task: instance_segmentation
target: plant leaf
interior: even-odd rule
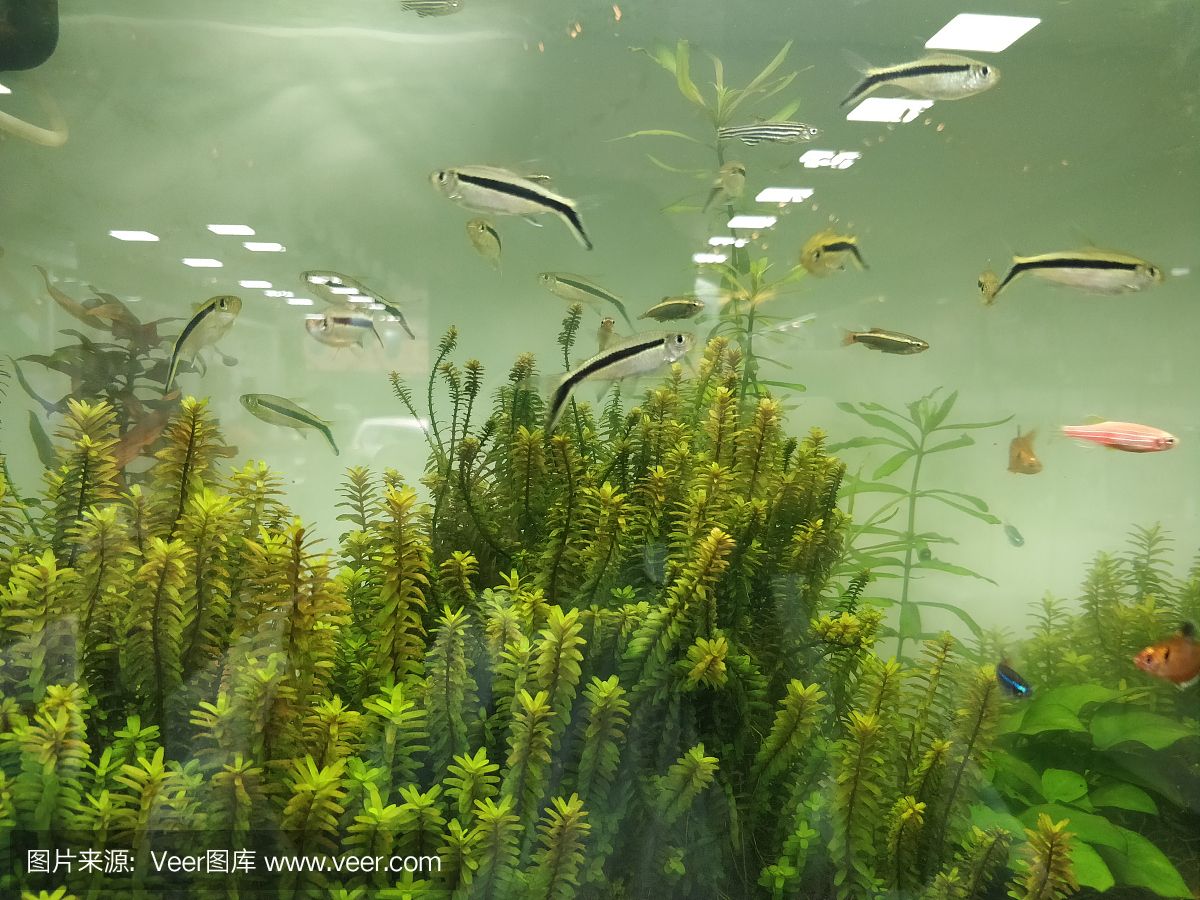
[[[1125,742],[1136,742],[1155,750],[1161,750],[1183,739],[1199,737],[1200,733],[1194,726],[1190,727],[1175,719],[1142,710],[1128,709],[1119,705],[1109,705],[1098,710],[1090,723],[1092,736],[1097,749],[1105,750]]]
[[[1123,849],[1103,847],[1098,849],[1121,884],[1145,888],[1163,897],[1176,898],[1189,898],[1193,896],[1178,871],[1162,851],[1148,839],[1131,830],[1119,828],[1127,844]]]
[[[39,459],[43,467],[48,470],[53,470],[57,468],[57,455],[52,443],[43,426],[39,417],[33,410],[29,410],[29,431]]]
[[[649,57],[674,76],[676,72],[676,64],[674,56],[671,50],[667,47],[659,45],[652,50],[634,47],[630,49],[636,53],[641,53]]]
[[[856,407],[850,403],[840,402],[836,404],[838,409],[858,417],[866,422],[875,426],[892,432],[901,437],[906,444],[915,450],[918,445],[912,435],[899,424],[873,412],[868,412]]]
[[[613,141],[645,136],[668,136],[682,139],[703,146],[709,146],[702,141],[690,135],[676,131],[661,129],[649,129],[632,132],[612,139]]]
[[[913,570],[934,570],[956,575],[974,578],[996,584],[994,580],[965,567],[960,566],[933,559],[920,562],[913,566]]]
[[[1031,735],[1049,731],[1061,731],[1086,733],[1088,729],[1079,719],[1075,712],[1063,705],[1052,701],[1048,702],[1042,697],[1035,696],[1027,707],[1016,731],[1020,734]]]
[[[942,609],[951,613],[960,619],[977,638],[982,638],[983,631],[980,625],[964,610],[960,607],[953,604],[936,601],[914,601],[920,606]]]
[[[759,88],[779,67],[783,63],[791,49],[793,42],[789,39],[779,52],[759,73],[744,89],[744,93],[748,94]]]
[[[708,177],[708,171],[699,169],[687,169],[675,167],[668,164],[650,154],[646,154],[647,159],[655,166],[666,171],[678,174],[683,174],[695,177],[701,176]]]
[[[772,380],[759,380],[759,384],[791,390],[799,392],[806,392],[806,386],[802,384],[794,382],[788,382]]]
[[[1103,892],[1114,886],[1115,880],[1112,872],[1099,853],[1087,842],[1077,840],[1071,843],[1071,866],[1077,880],[1081,886]]]
[[[1099,807],[1110,807],[1158,815],[1158,805],[1147,792],[1135,785],[1125,782],[1114,782],[1095,787],[1090,793],[1090,798],[1093,805]]]
[[[1052,802],[1074,802],[1087,795],[1088,787],[1086,779],[1079,773],[1063,769],[1049,768],[1042,773],[1041,780],[1041,791],[1045,800]]]
[[[927,419],[926,426],[930,431],[936,430],[946,418],[957,400],[958,396],[958,391],[952,391],[942,402],[937,409],[933,411]]]
[[[1121,829],[1102,816],[1085,812],[1058,804],[1048,803],[1031,807],[1023,812],[1019,817],[1028,827],[1033,827],[1041,813],[1046,813],[1053,821],[1070,820],[1068,830],[1076,835],[1078,839],[1094,844],[1098,844],[1124,851],[1126,847],[1126,838]]]
[[[690,47],[687,41],[680,40],[677,45],[675,57],[675,70],[677,85],[682,95],[692,103],[707,111],[709,108],[704,98],[690,77]]]
[[[766,121],[785,121],[790,119],[798,110],[802,102],[798,100],[786,105],[769,117]]]
[[[902,606],[898,630],[901,637],[910,638],[920,634],[922,630],[920,610],[917,604],[911,602]]]
[[[1011,415],[1002,419],[987,422],[965,423],[956,423],[945,425],[933,430],[968,430],[989,428],[1004,424],[1012,420],[1015,416]]]
[[[890,438],[879,436],[861,436],[839,443],[829,445],[829,451],[836,453],[849,449],[876,446],[890,446],[902,449],[902,444]]]
[[[940,444],[927,450],[926,455],[970,446],[976,443],[969,435],[964,434],[957,438]]]
[[[963,495],[956,492],[939,490],[918,491],[918,496],[931,498],[957,509],[985,522],[995,525],[1001,524],[1001,520],[991,513],[979,510],[978,506],[982,504],[984,510],[988,509],[986,504],[978,498],[970,497],[971,507],[950,498],[957,497],[969,498],[969,495]]]
[[[873,479],[880,479],[893,473],[899,469],[915,455],[915,451],[909,449],[905,449],[895,454],[879,466],[874,472],[872,476]]]

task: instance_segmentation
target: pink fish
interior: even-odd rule
[[[1178,443],[1178,439],[1166,431],[1149,426],[1134,423],[1106,421],[1094,424],[1070,426],[1062,426],[1062,432],[1066,436],[1095,443],[1113,449],[1138,453],[1162,451],[1174,448]]]

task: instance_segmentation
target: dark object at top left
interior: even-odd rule
[[[0,0],[0,71],[26,70],[35,68],[45,62],[53,53],[58,42],[59,32],[58,0]]]

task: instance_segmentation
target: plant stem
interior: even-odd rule
[[[906,636],[903,629],[911,579],[913,547],[915,532],[915,515],[917,499],[917,488],[923,460],[925,443],[928,435],[923,429],[916,453],[913,472],[908,497],[908,510],[904,567],[897,630],[898,639],[896,659],[903,662],[903,652]]]

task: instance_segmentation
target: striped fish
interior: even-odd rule
[[[1026,680],[1010,666],[1002,662],[996,665],[996,674],[997,680],[1006,693],[1015,698],[1026,698],[1033,695],[1033,688]]]
[[[561,272],[543,272],[538,275],[539,282],[553,294],[571,303],[578,303],[594,308],[606,303],[616,308],[627,323],[632,327],[632,323],[622,301],[608,290],[580,276]]]
[[[999,81],[1000,71],[994,66],[965,57],[951,54],[933,54],[913,61],[895,65],[867,69],[862,80],[841,103],[843,107],[856,102],[882,87],[889,86],[916,93],[925,99],[938,100],[960,99],[977,94],[993,86]]]
[[[661,302],[647,310],[638,319],[653,319],[663,322],[671,320],[692,318],[704,310],[706,304],[693,295],[687,296],[664,297]]]
[[[355,345],[361,348],[368,334],[373,335],[382,349],[384,345],[373,320],[370,316],[352,313],[335,313],[307,317],[305,323],[306,329],[313,338],[322,343],[339,348]]]
[[[434,172],[430,180],[443,194],[463,207],[476,212],[527,217],[544,214],[554,214],[567,225],[585,248],[591,250],[593,245],[585,230],[574,201],[552,192],[542,182],[498,167],[486,166],[466,166]]]
[[[844,269],[846,262],[852,259],[862,269],[868,269],[858,248],[856,237],[837,233],[830,230],[824,230],[812,236],[801,249],[800,260],[802,266],[813,275],[822,276]]]
[[[847,346],[857,343],[885,353],[908,355],[923,352],[929,348],[929,344],[922,339],[906,334],[877,328],[873,328],[866,332],[857,332],[847,331],[842,344]]]
[[[718,131],[718,138],[722,140],[737,139],[750,146],[765,142],[776,143],[794,143],[811,141],[822,134],[820,129],[804,123],[785,121],[772,121],[743,126],[722,127]]]
[[[1093,424],[1062,427],[1062,433],[1067,436],[1117,450],[1140,453],[1170,450],[1178,445],[1178,439],[1173,435],[1159,428],[1133,423],[1109,421],[1104,421]]]
[[[1009,271],[1001,281],[991,270],[981,274],[978,283],[985,304],[992,304],[1001,290],[1019,276],[1026,273],[1053,283],[1077,288],[1094,294],[1113,295],[1138,291],[1164,281],[1164,275],[1158,267],[1141,258],[1127,254],[1093,249],[1051,253],[1028,257],[1014,257]]]
[[[315,429],[325,437],[336,455],[340,455],[327,421],[323,420],[289,400],[280,396],[268,394],[243,394],[239,399],[244,408],[259,419],[270,424],[293,428],[303,433],[305,429]]]
[[[401,0],[400,6],[407,11],[414,12],[420,17],[430,17],[450,15],[461,11],[464,0]]]
[[[415,335],[406,320],[401,310],[394,304],[358,280],[331,270],[311,270],[303,273],[302,278],[306,285],[310,286],[325,302],[345,308],[352,308],[355,303],[373,304],[381,309],[398,322],[411,339],[415,339]]]
[[[636,335],[611,346],[564,375],[553,392],[547,417],[546,434],[551,433],[559,420],[573,391],[586,381],[612,381],[631,376],[648,373],[679,359],[691,348],[693,341],[692,335],[684,333],[649,332]]]
[[[241,310],[242,302],[239,297],[222,295],[206,300],[188,322],[174,344],[164,385],[164,395],[170,392],[181,358],[185,356],[193,360],[198,351],[213,344],[228,332]]]

